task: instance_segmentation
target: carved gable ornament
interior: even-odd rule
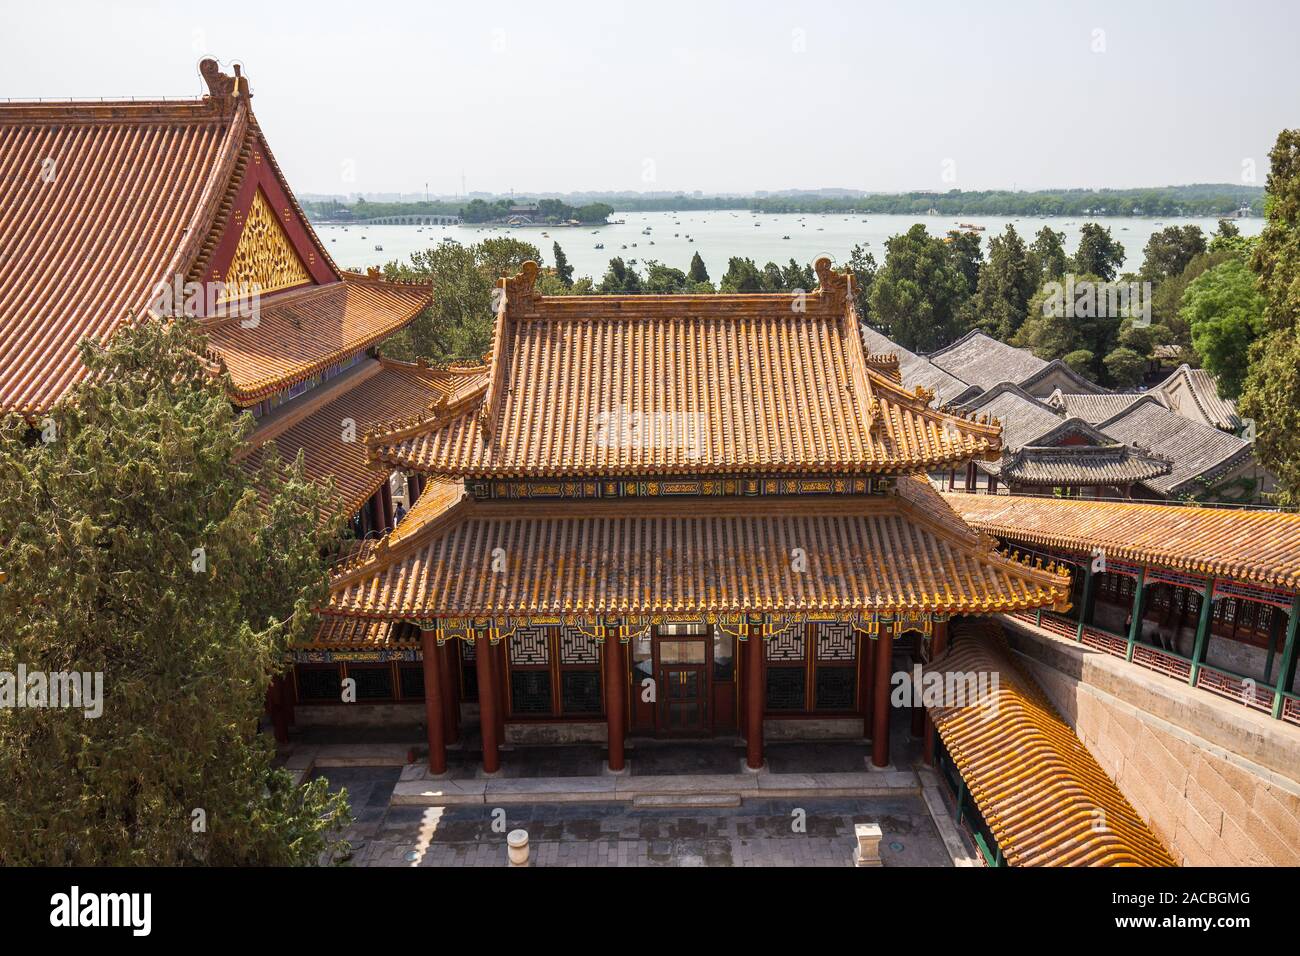
[[[254,196],[225,279],[227,286],[235,290],[256,287],[264,294],[312,282],[311,276],[262,190],[258,188]]]

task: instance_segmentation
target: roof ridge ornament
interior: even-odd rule
[[[220,64],[215,58],[206,57],[200,61],[198,68],[201,75],[208,86],[209,94],[214,100],[220,101],[228,107],[232,107],[237,99],[251,100],[251,94],[247,78],[242,75],[242,67],[237,63],[233,65],[234,76],[221,72]]]
[[[539,264],[532,260],[526,260],[521,266],[520,272],[511,277],[503,277],[500,281],[500,286],[505,296],[507,314],[531,313],[536,311],[536,300],[538,296],[535,290],[536,279],[539,273]]]
[[[842,311],[846,308],[852,292],[852,278],[849,273],[834,271],[831,257],[823,255],[817,258],[813,264],[814,270],[819,280],[819,290],[829,303],[833,311]]]

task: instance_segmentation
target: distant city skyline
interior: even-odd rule
[[[1300,28],[1300,8],[1280,0],[1125,3],[969,5],[943,0],[919,8],[901,3],[757,2],[745,5],[629,2],[471,5],[395,3],[374,10],[336,2],[301,5],[225,2],[14,5],[7,11],[0,70],[4,95],[15,97],[198,95],[204,89],[195,68],[203,54],[242,64],[252,83],[255,110],[289,178],[304,195],[394,194],[438,196],[619,192],[743,195],[824,188],[883,193],[994,189],[1137,188],[1198,183],[1265,184],[1268,151],[1281,128],[1300,126],[1300,69],[1292,47]]]

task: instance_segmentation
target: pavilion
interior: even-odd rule
[[[379,679],[392,697],[423,690],[431,770],[440,773],[458,709],[445,696],[473,693],[479,706],[485,771],[496,771],[503,737],[526,740],[528,728],[599,734],[608,741],[609,768],[621,770],[625,735],[677,736],[744,735],[750,768],[762,767],[764,721],[838,722],[872,738],[872,764],[889,765],[889,691],[894,645],[907,634],[918,659],[943,648],[952,617],[1068,605],[1069,575],[996,554],[993,540],[971,530],[924,480],[924,473],[1001,453],[997,425],[932,409],[928,391],[908,391],[862,346],[848,277],[817,261],[820,288],[806,295],[542,296],[535,291],[536,265],[503,282],[492,351],[473,383],[419,415],[369,432],[365,444],[376,463],[420,473],[427,489],[399,530],[357,552],[335,570],[324,632],[297,666],[298,700],[334,697],[339,680],[367,668],[397,668]]]

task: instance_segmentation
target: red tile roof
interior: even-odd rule
[[[475,373],[428,368],[394,361],[372,359],[318,388],[319,394],[305,396],[264,420],[250,440],[250,449],[242,464],[253,475],[261,466],[264,444],[273,440],[281,459],[291,462],[301,449],[307,475],[318,482],[332,477],[343,514],[351,515],[380,487],[390,471],[369,461],[361,437],[365,430],[395,415],[415,415],[424,411]],[[410,518],[402,524],[403,530],[410,524]],[[356,440],[346,440],[352,433]]]
[[[256,327],[246,327],[249,319],[229,318],[204,329],[212,356],[231,377],[234,402],[246,406],[297,383],[379,341],[405,325],[429,303],[430,293],[428,287],[388,283],[349,274],[344,282],[289,291],[264,299]],[[409,409],[397,407],[386,421],[410,413]]]
[[[76,348],[83,337],[104,341],[122,324],[148,314],[160,283],[209,280],[219,268],[218,251],[241,221],[243,197],[255,191],[254,176],[282,200],[276,212],[299,233],[311,264],[311,280],[331,291],[312,291],[298,318],[320,324],[317,329],[295,327],[289,298],[305,294],[298,290],[264,298],[262,336],[232,335],[224,325],[211,329],[213,351],[226,360],[235,383],[235,399],[246,403],[299,382],[344,356],[364,348],[411,319],[429,300],[428,290],[342,276],[318,240],[289,189],[251,111],[246,80],[221,74],[213,60],[200,65],[212,94],[196,100],[0,103],[0,334],[0,408],[35,416],[51,407],[85,373]]]
[[[248,127],[249,112],[243,107],[231,111],[211,97],[199,101],[31,104],[0,104],[0,309],[0,408],[31,414],[47,410],[84,372],[76,346],[86,336],[102,341],[128,319],[144,313],[160,280],[185,272],[214,219]]]

